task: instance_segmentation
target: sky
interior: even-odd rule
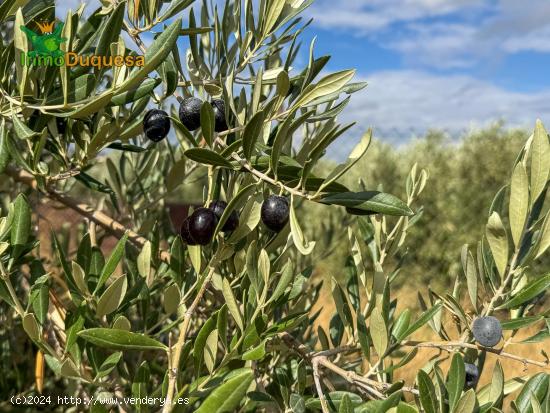
[[[316,56],[328,54],[332,56],[327,68],[332,71],[350,68],[357,68],[357,80],[368,81],[368,87],[355,95],[341,118],[342,122],[357,121],[350,144],[369,127],[373,127],[376,137],[401,145],[431,128],[439,128],[454,136],[502,120],[510,127],[532,127],[537,118],[550,122],[550,0],[317,0],[305,14],[314,19],[304,36],[302,64],[306,62],[310,41],[316,36]],[[75,7],[79,0],[56,1],[61,8]],[[94,10],[90,3],[87,10]]]
[[[317,36],[317,50],[322,54],[332,54],[331,69],[356,67],[360,78],[365,80],[370,84],[363,92],[354,96],[345,116],[348,120],[358,119],[360,129],[373,126],[375,135],[399,144],[432,128],[441,128],[454,136],[502,120],[509,126],[532,127],[537,117],[550,123],[550,0],[318,0],[307,13],[314,18],[312,33]]]

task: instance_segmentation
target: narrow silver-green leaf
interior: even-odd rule
[[[123,256],[125,247],[128,237],[128,233],[125,233],[123,237],[119,240],[110,256],[104,266],[100,275],[98,283],[95,289],[94,294],[99,290],[114,272],[119,263]]]
[[[80,331],[77,335],[83,339],[97,346],[115,350],[167,350],[167,347],[163,344],[152,338],[145,335],[117,329],[101,328],[94,328]]]
[[[230,284],[227,278],[223,278],[222,285],[222,292],[225,299],[229,311],[233,317],[237,325],[242,332],[243,330],[243,321],[240,309],[234,295]]]
[[[247,124],[244,130],[243,137],[243,152],[246,159],[249,160],[251,156],[258,138],[261,136],[263,127],[264,125],[265,115],[263,111],[258,111]]]
[[[486,228],[486,236],[498,271],[502,278],[504,276],[508,260],[508,238],[504,226],[498,213],[494,211],[489,218]]]
[[[216,359],[218,340],[218,330],[214,329],[207,337],[204,349],[204,358],[205,364],[210,374],[214,369]]]
[[[116,279],[105,291],[100,298],[97,304],[96,316],[100,318],[113,312],[117,309],[122,302],[126,293],[127,287],[127,280],[126,276],[121,276]]]
[[[357,145],[352,151],[348,158],[347,162],[339,165],[327,176],[322,184],[319,188],[318,192],[321,192],[332,183],[336,181],[341,177],[348,171],[362,158],[369,148],[372,137],[372,131],[370,128],[367,133],[364,134],[361,140]]]
[[[81,293],[86,295],[89,294],[89,291],[86,279],[86,275],[84,271],[80,265],[75,261],[73,261],[72,264],[72,274],[76,285],[80,291]]]
[[[11,222],[11,244],[14,248],[17,252],[22,246],[26,244],[29,238],[31,230],[31,210],[25,195],[19,194],[13,204],[13,218]]]
[[[152,248],[151,242],[147,241],[144,245],[137,259],[137,266],[139,274],[143,277],[146,278],[149,276],[151,268]]]
[[[538,243],[538,249],[535,258],[537,258],[544,254],[550,246],[550,210],[546,215],[543,222],[540,232],[540,239]]]
[[[376,351],[380,358],[384,355],[388,345],[388,335],[386,323],[382,315],[379,310],[375,309],[371,314],[370,323],[370,331],[373,343]]]
[[[203,102],[200,112],[200,119],[202,135],[209,146],[212,147],[214,136],[215,119],[212,104],[208,102]]]
[[[315,246],[315,241],[307,241],[304,235],[299,223],[296,214],[295,209],[294,194],[291,198],[290,213],[290,224],[292,237],[295,245],[302,255],[309,255],[313,250]]]
[[[550,287],[550,273],[541,277],[534,281],[529,283],[522,289],[518,293],[514,294],[512,298],[504,303],[497,308],[501,309],[506,309],[515,308],[527,301],[535,297],[542,292],[548,290]]]
[[[40,327],[33,313],[28,313],[24,315],[22,322],[23,324],[23,328],[31,340],[36,341],[40,341]]]
[[[236,411],[239,405],[245,396],[248,389],[253,380],[253,373],[249,371],[231,378],[224,383],[217,386],[214,390],[199,407],[194,413],[226,413]]]
[[[447,381],[446,385],[448,394],[449,404],[450,411],[453,411],[453,409],[457,403],[464,387],[465,377],[465,367],[463,359],[461,353],[455,353],[452,358],[451,365],[449,372],[447,376]]]
[[[509,212],[509,217],[512,236],[515,245],[518,246],[520,242],[521,237],[527,216],[529,201],[529,188],[527,172],[523,163],[519,162],[514,169],[511,181]]]
[[[232,168],[231,163],[218,153],[206,148],[191,148],[185,151],[185,156],[190,159],[196,162],[207,165],[217,166],[221,167]]]
[[[314,100],[320,97],[325,96],[338,91],[344,87],[353,77],[355,73],[355,70],[346,70],[338,72],[329,75],[320,80],[317,84],[308,86],[297,100],[294,106],[296,108],[306,106]]]
[[[537,119],[531,147],[531,205],[535,202],[544,189],[548,180],[550,172],[550,144],[547,131],[541,121]]]
[[[124,82],[117,90],[117,94],[133,88],[140,84],[145,77],[159,66],[167,57],[172,50],[179,36],[182,23],[181,17],[168,26],[153,42],[144,55],[144,66],[134,70]]]
[[[417,380],[420,400],[425,413],[438,413],[438,403],[437,398],[435,392],[435,388],[428,374],[422,370],[418,370]]]
[[[172,284],[165,290],[163,304],[165,312],[169,314],[175,313],[179,305],[181,298],[180,288],[176,284]]]
[[[459,399],[455,409],[453,413],[473,413],[476,406],[476,397],[474,389],[470,389]]]

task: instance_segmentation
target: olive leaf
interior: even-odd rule
[[[423,408],[426,413],[436,413],[438,410],[437,406],[438,406],[434,385],[427,373],[422,370],[419,370],[417,376],[417,380],[419,392],[420,400]]]
[[[376,191],[365,191],[363,192],[347,192],[328,194],[322,197],[320,202],[327,204],[344,206],[350,208],[354,211],[360,211],[385,214],[389,215],[406,216],[412,216],[414,213],[409,206],[398,198],[392,195]]]
[[[124,299],[126,293],[127,287],[127,279],[124,275],[117,278],[104,292],[99,299],[97,304],[96,315],[100,318],[113,312],[117,309]]]
[[[256,143],[262,132],[264,125],[265,115],[263,111],[258,111],[252,118],[245,127],[243,134],[243,152],[246,159],[249,160],[251,156],[254,149]]]
[[[370,128],[367,133],[363,135],[362,139],[352,151],[349,156],[347,162],[339,165],[331,171],[331,172],[325,179],[319,188],[318,193],[322,192],[326,188],[332,183],[336,181],[341,177],[355,165],[366,153],[370,145],[372,137],[372,131]]]
[[[40,327],[33,313],[28,313],[23,316],[23,326],[24,330],[28,335],[31,340],[35,341],[39,341],[41,335],[40,331]]]
[[[507,301],[498,307],[500,309],[506,309],[515,308],[538,295],[542,292],[547,291],[550,287],[550,273],[537,279],[533,282],[529,283],[522,289],[518,292],[513,295],[511,299]]]
[[[296,109],[307,105],[316,99],[336,92],[340,90],[352,79],[355,74],[355,70],[346,70],[338,72],[329,75],[320,80],[317,84],[308,86],[299,97],[294,105]]]
[[[370,332],[375,349],[380,358],[384,356],[388,345],[388,336],[386,323],[382,315],[378,310],[374,310],[371,315],[370,322]]]
[[[144,245],[137,259],[137,265],[139,274],[146,279],[149,275],[151,270],[152,246],[151,242],[147,241]]]
[[[198,413],[218,413],[234,411],[240,404],[253,380],[253,375],[251,371],[246,371],[229,379],[224,383],[216,387],[212,393],[208,396],[195,412]]]
[[[229,311],[234,319],[237,325],[241,331],[244,331],[244,326],[242,314],[238,304],[233,293],[231,286],[226,278],[223,278],[222,291],[224,297],[226,301],[227,307]]]
[[[97,346],[115,350],[119,350],[123,351],[130,350],[166,350],[166,346],[163,344],[145,335],[117,329],[101,328],[90,328],[92,329],[83,330],[77,333],[79,337]]]
[[[117,243],[115,247],[107,261],[104,266],[101,272],[98,282],[94,291],[94,296],[103,285],[109,278],[114,272],[119,263],[123,256],[125,247],[128,237],[127,231],[123,236]]]
[[[315,246],[315,241],[307,241],[304,235],[296,216],[295,207],[295,201],[294,194],[291,198],[290,213],[290,224],[292,237],[295,245],[300,252],[304,255],[309,255],[313,250]]]
[[[452,358],[451,365],[447,378],[446,388],[447,388],[449,400],[449,407],[452,412],[457,403],[462,393],[464,387],[465,377],[465,368],[463,359],[461,354],[455,353]]]
[[[489,243],[497,269],[502,278],[504,276],[508,260],[508,239],[506,231],[499,215],[497,212],[493,212],[489,218],[486,228],[486,237]]]
[[[531,147],[531,204],[533,204],[544,190],[550,174],[550,145],[548,133],[540,120],[537,120],[533,137],[533,141]]]
[[[163,303],[165,312],[169,314],[175,313],[180,303],[181,296],[179,287],[175,284],[172,284],[165,290]]]
[[[211,103],[207,102],[203,102],[200,112],[200,118],[202,135],[208,145],[212,147],[214,138],[215,118],[214,111]]]
[[[194,161],[202,164],[222,167],[229,168],[233,168],[232,164],[227,160],[223,157],[217,153],[209,149],[205,148],[192,148],[185,151],[185,156],[190,159]]]
[[[88,295],[89,291],[86,279],[86,275],[84,270],[76,261],[72,261],[72,275],[74,279],[76,285],[82,294]]]
[[[515,168],[512,176],[510,192],[509,217],[512,236],[515,245],[518,246],[520,242],[521,237],[527,216],[529,201],[529,187],[527,173],[523,163],[519,162]]]
[[[167,57],[171,51],[179,36],[182,22],[181,17],[170,24],[152,43],[144,55],[145,65],[132,71],[130,75],[117,89],[117,94],[127,91],[139,85],[146,76],[160,65]]]

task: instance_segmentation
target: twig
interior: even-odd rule
[[[25,312],[12,284],[10,277],[3,264],[0,260],[0,275],[5,284],[12,299],[15,305],[15,309],[20,317],[23,318],[25,314]]]
[[[321,408],[323,413],[330,413],[327,403],[326,398],[323,392],[320,377],[319,366],[321,359],[319,358],[313,358],[312,363],[313,374],[315,385],[319,398],[321,404]]]
[[[294,188],[289,187],[285,185],[281,182],[276,180],[261,172],[254,168],[247,160],[242,158],[234,151],[231,155],[240,165],[253,175],[263,181],[267,182],[271,184],[279,187],[283,187],[286,191],[297,196],[304,198],[311,201],[315,201],[318,197],[309,194],[303,191],[298,190]],[[221,139],[217,138],[216,142],[225,149],[228,146]]]
[[[197,307],[205,293],[212,277],[214,273],[214,267],[211,267],[209,272],[205,279],[194,300],[186,311],[185,315],[180,327],[179,336],[173,350],[171,347],[170,352],[174,353],[169,363],[171,367],[166,398],[166,402],[161,413],[167,413],[171,412],[173,407],[172,400],[175,390],[178,372],[179,363],[186,338],[191,318],[194,314]]]
[[[496,349],[459,341],[439,342],[428,342],[408,341],[404,341],[400,343],[403,346],[422,348],[435,348],[450,351],[449,349],[456,348],[467,348],[486,351],[497,355],[498,356],[521,362],[525,364],[535,365],[544,369],[549,370],[549,362],[542,362],[526,358],[502,351],[501,349]]]
[[[380,392],[390,388],[393,384],[378,381],[370,379],[366,376],[362,376],[352,371],[349,371],[341,368],[329,360],[327,356],[341,354],[347,352],[358,351],[359,349],[352,346],[346,346],[325,351],[319,352],[315,352],[309,351],[307,347],[299,342],[288,333],[284,332],[279,336],[285,344],[285,345],[298,354],[304,359],[312,364],[314,371],[314,381],[315,379],[315,366],[322,366],[337,374],[345,379],[349,382],[360,386],[374,395],[379,398],[383,399],[386,397]],[[418,390],[411,387],[403,387],[402,390],[418,395]],[[316,385],[317,391],[321,398],[322,391],[319,379],[319,386]]]

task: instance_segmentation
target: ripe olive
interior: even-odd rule
[[[187,217],[183,222],[181,228],[180,233],[183,240],[189,245],[197,245],[197,244],[190,234],[189,225],[190,217]]]
[[[494,347],[500,340],[502,336],[502,328],[499,320],[492,316],[487,316],[475,319],[472,326],[472,332],[476,341],[483,346],[488,347]]]
[[[227,232],[234,231],[238,227],[239,223],[239,216],[236,210],[233,210],[224,224],[221,231]],[[218,219],[220,219],[225,210],[227,206],[226,202],[221,200],[217,200],[212,202],[208,207],[214,212]]]
[[[213,107],[215,118],[215,132],[225,132],[228,128],[226,121],[225,112],[225,102],[220,99],[216,99],[211,102]]]
[[[170,120],[168,115],[165,111],[158,109],[152,109],[147,112],[144,117],[143,122],[143,129],[145,134],[148,139],[154,142],[158,142],[165,138],[168,134],[170,130]]]
[[[189,232],[192,239],[199,245],[206,245],[211,242],[214,234],[218,219],[213,211],[207,208],[197,208],[189,218]]]
[[[263,203],[261,209],[261,219],[265,226],[275,232],[279,232],[284,228],[288,221],[290,209],[288,199],[282,196],[270,195]]]
[[[467,389],[471,389],[476,387],[479,377],[479,372],[478,367],[474,364],[469,363],[465,363],[465,379],[464,388]]]
[[[199,128],[201,124],[200,119],[201,107],[203,103],[201,99],[193,97],[189,97],[191,98],[186,98],[181,102],[179,110],[179,118],[182,123],[189,131],[193,131]]]

